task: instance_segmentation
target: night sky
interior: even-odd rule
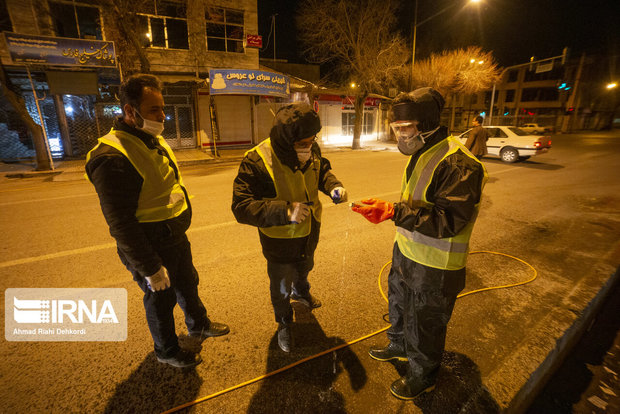
[[[528,62],[531,56],[542,58],[560,55],[564,47],[569,46],[571,57],[579,56],[584,51],[589,54],[600,53],[617,56],[620,48],[620,0],[482,0],[481,4],[464,6],[466,0],[418,0],[418,23],[440,11],[446,9],[444,13],[417,27],[416,60],[423,59],[433,52],[476,44],[488,51],[492,51],[501,67]],[[294,17],[298,7],[304,0],[258,0],[259,34],[263,35],[263,48],[261,57],[273,58],[273,37],[267,45],[272,14],[276,13],[276,58],[299,63],[304,62],[297,40]],[[410,47],[412,35],[412,23],[414,19],[414,0],[402,0],[399,15],[399,29]]]

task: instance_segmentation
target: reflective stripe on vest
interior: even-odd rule
[[[455,270],[463,268],[466,263],[471,235],[481,202],[475,205],[475,212],[469,223],[455,236],[441,239],[430,237],[416,231],[411,231],[398,227],[395,239],[402,254],[412,260],[427,266],[447,270]],[[411,208],[432,208],[433,204],[426,199],[426,192],[432,181],[433,175],[437,167],[445,158],[459,150],[477,162],[482,165],[458,140],[451,136],[426,151],[419,158],[408,181],[405,168],[401,189],[401,202],[407,203]],[[481,188],[488,177],[483,165],[484,177]]]
[[[91,154],[102,144],[108,145],[118,150],[130,161],[143,180],[138,201],[138,206],[135,214],[139,222],[154,222],[167,220],[178,216],[189,207],[182,187],[183,183],[180,173],[177,181],[174,170],[167,157],[159,153],[157,149],[149,149],[141,140],[126,132],[112,129],[109,134],[99,138],[97,146],[87,154],[86,163],[90,160]],[[157,137],[158,144],[166,150],[175,166],[178,165],[175,156],[163,137]]]
[[[270,138],[268,138],[249,151],[256,151],[262,159],[270,176],[274,183],[276,194],[276,198],[264,198],[268,200],[280,200],[290,202],[312,202],[311,211],[315,219],[320,222],[321,218],[322,206],[318,196],[318,183],[320,167],[320,159],[311,158],[313,165],[307,168],[304,173],[300,170],[292,171],[289,167],[282,164],[272,149]],[[310,234],[311,226],[311,218],[309,217],[301,223],[267,227],[259,227],[260,231],[268,237],[277,238],[300,238]]]

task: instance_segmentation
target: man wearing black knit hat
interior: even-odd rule
[[[245,154],[234,182],[232,210],[238,222],[258,227],[263,252],[268,264],[267,268],[270,281],[271,299],[278,328],[278,344],[284,352],[290,352],[292,339],[291,327],[293,320],[293,312],[289,299],[297,300],[312,309],[320,307],[322,303],[311,294],[308,275],[314,264],[314,252],[318,243],[322,208],[318,196],[319,190],[331,197],[336,204],[347,200],[347,194],[341,183],[332,173],[329,161],[321,156],[321,152],[315,138],[321,127],[319,117],[307,103],[293,103],[280,108],[276,115],[269,137]]]
[[[388,291],[390,327],[386,333],[390,342],[385,348],[372,349],[368,352],[373,359],[381,361],[399,360],[408,362],[407,374],[394,382],[389,389],[398,398],[409,400],[434,388],[445,344],[446,329],[458,294],[465,286],[465,268],[470,237],[479,209],[482,191],[487,175],[483,165],[459,141],[447,133],[447,128],[440,126],[440,116],[444,103],[443,97],[433,88],[421,88],[409,93],[401,93],[394,99],[392,128],[398,140],[398,150],[410,158],[402,181],[400,202],[392,203],[377,199],[367,199],[352,208],[375,224],[391,218],[397,226],[391,270],[388,279]]]

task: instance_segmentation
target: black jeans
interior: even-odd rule
[[[410,370],[408,375],[418,378],[427,378],[434,379],[440,364],[445,345],[447,326],[451,316],[458,293],[465,287],[465,268],[453,271],[437,269],[425,266],[413,261],[402,255],[395,242],[393,253],[392,265],[388,280],[389,315],[391,326],[386,333],[391,342],[404,346],[408,359]]]
[[[288,324],[293,322],[293,311],[290,302],[290,298],[291,292],[299,296],[308,296],[310,288],[308,280],[308,275],[313,266],[313,261],[311,257],[306,260],[301,262],[291,263],[276,263],[268,260],[267,269],[270,280],[270,287],[271,301],[273,306],[276,322]]]
[[[185,235],[180,243],[156,250],[168,272],[171,284],[170,288],[154,292],[150,290],[145,279],[136,272],[131,269],[134,279],[144,293],[143,301],[146,313],[146,318],[154,343],[155,352],[158,357],[167,358],[174,356],[180,349],[175,329],[173,310],[178,302],[185,316],[185,322],[189,333],[200,333],[203,328],[209,328],[210,322],[206,310],[198,294],[197,288],[199,281],[198,273],[193,265],[190,243]],[[119,252],[122,262],[126,263],[121,252]]]

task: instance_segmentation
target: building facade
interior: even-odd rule
[[[230,108],[244,117],[254,97],[221,97],[204,99],[201,91],[208,90],[208,71],[213,68],[258,69],[258,49],[247,44],[248,35],[257,35],[257,0],[149,0],[136,2],[139,8],[122,10],[112,6],[117,2],[103,1],[26,0],[4,0],[0,3],[4,38],[0,47],[0,58],[12,88],[23,97],[29,114],[36,123],[41,124],[40,111],[51,151],[54,156],[82,156],[94,146],[98,137],[108,132],[114,119],[121,114],[118,98],[119,86],[126,74],[148,71],[163,80],[166,118],[164,136],[173,148],[199,148],[211,138],[211,114],[218,111],[222,123],[230,122]],[[41,52],[41,59],[19,59],[21,52],[16,39],[35,40],[40,43],[61,45],[74,44],[82,48],[82,56],[89,55],[87,43],[76,42],[114,42],[114,51],[109,47],[110,54],[116,57],[116,64],[110,68],[78,63],[68,65],[57,60],[42,58],[47,52]],[[0,103],[0,159],[28,158],[34,155],[32,142],[16,111],[3,99]],[[236,140],[241,133],[252,142],[252,129],[235,132],[223,124],[220,140]]]

